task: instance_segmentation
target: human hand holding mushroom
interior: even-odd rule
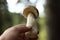
[[[24,9],[23,14],[23,15],[27,20],[26,27],[32,26],[32,29],[28,32],[25,33],[25,36],[31,38],[36,38],[36,34],[37,36],[39,32],[36,22],[37,22],[37,18],[39,17],[39,13],[36,7],[32,6],[28,6]]]
[[[36,25],[36,20],[38,17],[38,12],[36,8],[32,6],[28,6],[30,7],[25,8],[23,12],[24,17],[27,18],[27,24],[26,25],[24,24],[20,24],[13,26],[10,28],[9,28],[6,30],[4,32],[0,37],[0,40],[37,40],[38,36],[38,32],[39,32]]]

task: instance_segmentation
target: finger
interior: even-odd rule
[[[18,38],[18,40],[24,40],[25,34],[26,33],[21,33]]]
[[[31,30],[31,27],[28,28],[28,26],[27,28],[25,24],[19,24],[17,25],[12,27],[7,29],[7,31],[6,29],[2,35],[1,34],[1,39],[7,39],[5,40],[10,39],[16,39],[19,35],[20,34],[28,31]],[[7,34],[7,38],[6,36]]]
[[[39,38],[35,37],[37,38],[25,38],[25,40],[37,40]]]
[[[14,25],[15,30],[21,33],[27,32],[27,31],[31,30],[31,27],[26,27],[26,25],[24,24],[19,24],[15,26]]]
[[[25,40],[37,40],[38,39],[38,35],[35,35],[35,37],[30,37],[25,35],[25,38],[24,36]],[[33,33],[33,35],[34,35],[34,34]]]

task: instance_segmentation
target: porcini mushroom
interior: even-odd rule
[[[36,7],[32,6],[28,6],[24,9],[23,14],[23,16],[27,19],[27,23],[26,26],[28,27],[32,26],[32,30],[28,32],[25,33],[26,37],[34,38],[37,34],[38,33],[38,29],[36,23],[36,19],[38,18],[39,14],[39,13]]]

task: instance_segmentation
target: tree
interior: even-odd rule
[[[6,8],[6,4],[7,4],[6,0],[0,0],[0,28],[2,28],[1,25],[2,27],[3,21],[2,19],[4,18],[1,16],[5,16],[3,15],[4,13]],[[1,29],[0,29],[0,31],[3,30]],[[1,32],[0,33],[1,35]]]
[[[46,16],[47,14],[46,20],[47,24],[48,28],[47,26],[48,30],[48,40],[60,40],[60,31],[59,33],[60,29],[60,22],[59,24],[60,20],[59,21],[60,14],[59,16],[60,12],[60,0],[46,0],[47,2],[45,6],[47,7],[45,7],[46,11]]]

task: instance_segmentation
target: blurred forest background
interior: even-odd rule
[[[12,13],[8,11],[7,1],[5,0],[0,0],[0,36],[4,31],[5,30],[10,27],[18,24],[25,23],[26,23],[26,19],[19,13],[18,14],[16,13]],[[38,37],[39,35],[39,39],[37,40],[46,40],[46,29],[45,25],[46,27],[45,22],[45,17],[39,17],[38,22],[40,31]],[[19,0],[19,2],[20,2],[20,1]]]

